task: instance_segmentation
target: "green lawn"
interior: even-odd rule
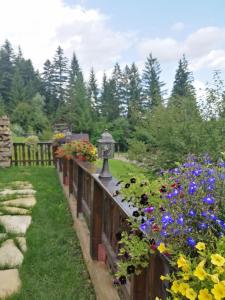
[[[22,288],[20,294],[14,296],[9,299],[14,300],[86,300],[95,299],[94,291],[91,284],[82,256],[79,242],[72,227],[73,223],[70,213],[67,207],[67,202],[63,194],[55,169],[50,167],[17,167],[13,168],[0,170],[0,183],[22,180],[31,182],[37,192],[36,196],[37,204],[33,209],[32,215],[33,219],[32,223],[26,235],[28,248],[20,273],[22,281]]]
[[[125,176],[129,174],[146,174],[146,176],[151,177],[152,177],[152,175],[148,173],[146,169],[139,167],[131,163],[124,161],[113,159],[109,161],[109,165],[111,174],[116,178],[120,180],[121,176]],[[96,163],[96,164],[100,169],[102,166],[102,160],[98,160]]]

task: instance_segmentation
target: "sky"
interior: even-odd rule
[[[119,62],[122,67],[134,61],[142,71],[146,57],[150,53],[159,60],[162,70],[162,79],[166,84],[168,91],[171,89],[179,59],[184,53],[189,61],[190,68],[194,75],[196,89],[204,89],[206,82],[210,82],[214,70],[221,70],[222,78],[225,79],[225,0],[219,0],[138,0],[61,0],[0,0],[0,46],[7,38],[16,47],[20,45],[24,54],[25,58],[31,58],[35,67],[41,71],[46,59],[52,59],[58,44],[64,49],[65,54],[69,59],[75,51],[87,79],[90,68],[93,67],[100,83],[104,71],[109,75],[115,63]]]

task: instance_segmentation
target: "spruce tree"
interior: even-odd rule
[[[160,77],[161,71],[160,66],[156,58],[153,58],[152,54],[150,54],[147,58],[143,72],[143,76],[142,80],[143,84],[143,98],[144,104],[147,109],[151,109],[158,106],[162,104],[163,100],[163,95],[162,88],[164,85],[164,83],[160,81]]]
[[[46,61],[44,64],[42,76],[42,83],[43,93],[45,97],[45,110],[48,114],[54,114],[56,109],[57,103],[55,102],[56,100],[56,91],[54,83],[54,73],[53,66],[50,60],[46,60]]]
[[[68,76],[67,62],[67,58],[64,55],[63,49],[59,46],[58,45],[54,58],[53,68],[54,84],[56,92],[56,109],[62,104],[64,103],[66,94],[66,88]]]
[[[125,114],[125,108],[124,95],[123,76],[120,66],[118,63],[116,63],[112,74],[112,84],[114,100],[114,106],[116,110],[117,116],[118,117]]]
[[[127,101],[128,111],[127,116],[129,120],[133,119],[133,123],[140,117],[140,113],[144,110],[143,109],[141,94],[142,89],[141,86],[141,81],[138,70],[138,69],[134,62],[129,69],[128,74],[127,97]]]
[[[97,84],[97,81],[95,75],[94,70],[92,67],[91,69],[88,84],[88,94],[90,101],[92,107],[93,115],[96,116],[96,117],[100,115],[100,109],[99,96],[99,92]]]
[[[80,68],[78,60],[74,51],[73,53],[70,66],[69,73],[69,85],[70,87],[74,86],[74,84],[79,75],[82,75],[82,72]]]
[[[180,100],[179,102],[180,97],[195,97],[195,91],[193,85],[193,75],[191,71],[190,73],[188,66],[188,62],[185,57],[184,55],[181,60],[180,58],[178,65],[178,68],[175,75],[175,80],[173,86],[171,97],[170,101],[168,102],[171,104],[177,104],[179,105]]]

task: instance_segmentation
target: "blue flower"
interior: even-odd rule
[[[163,215],[163,216],[161,220],[164,225],[167,225],[173,223],[174,221],[171,215],[170,214],[167,214]]]
[[[196,243],[196,242],[193,238],[189,237],[187,239],[187,244],[192,247],[195,247]]]
[[[184,219],[183,215],[180,215],[178,219],[177,220],[177,224],[182,225],[184,224]]]
[[[191,182],[189,185],[188,192],[191,196],[192,195],[196,192],[197,188],[197,186],[195,182]]]
[[[196,211],[194,209],[190,209],[188,214],[190,214],[188,215],[192,217],[196,216]]]
[[[211,184],[215,183],[215,179],[216,181],[215,177],[211,177],[206,181],[210,184]]]
[[[166,230],[162,230],[160,233],[161,236],[168,237],[169,235],[167,231]]]
[[[209,204],[210,205],[214,203],[215,201],[215,200],[211,195],[207,195],[207,196],[203,198],[203,202],[206,204]]]
[[[192,174],[195,176],[200,176],[202,172],[202,169],[196,169],[192,171]]]
[[[200,230],[204,230],[208,229],[208,224],[206,223],[200,223],[198,226]]]

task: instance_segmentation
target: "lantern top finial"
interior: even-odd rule
[[[108,131],[106,128],[105,130],[102,134],[100,140],[99,138],[98,143],[102,144],[107,143],[115,144],[115,142],[112,136]]]

